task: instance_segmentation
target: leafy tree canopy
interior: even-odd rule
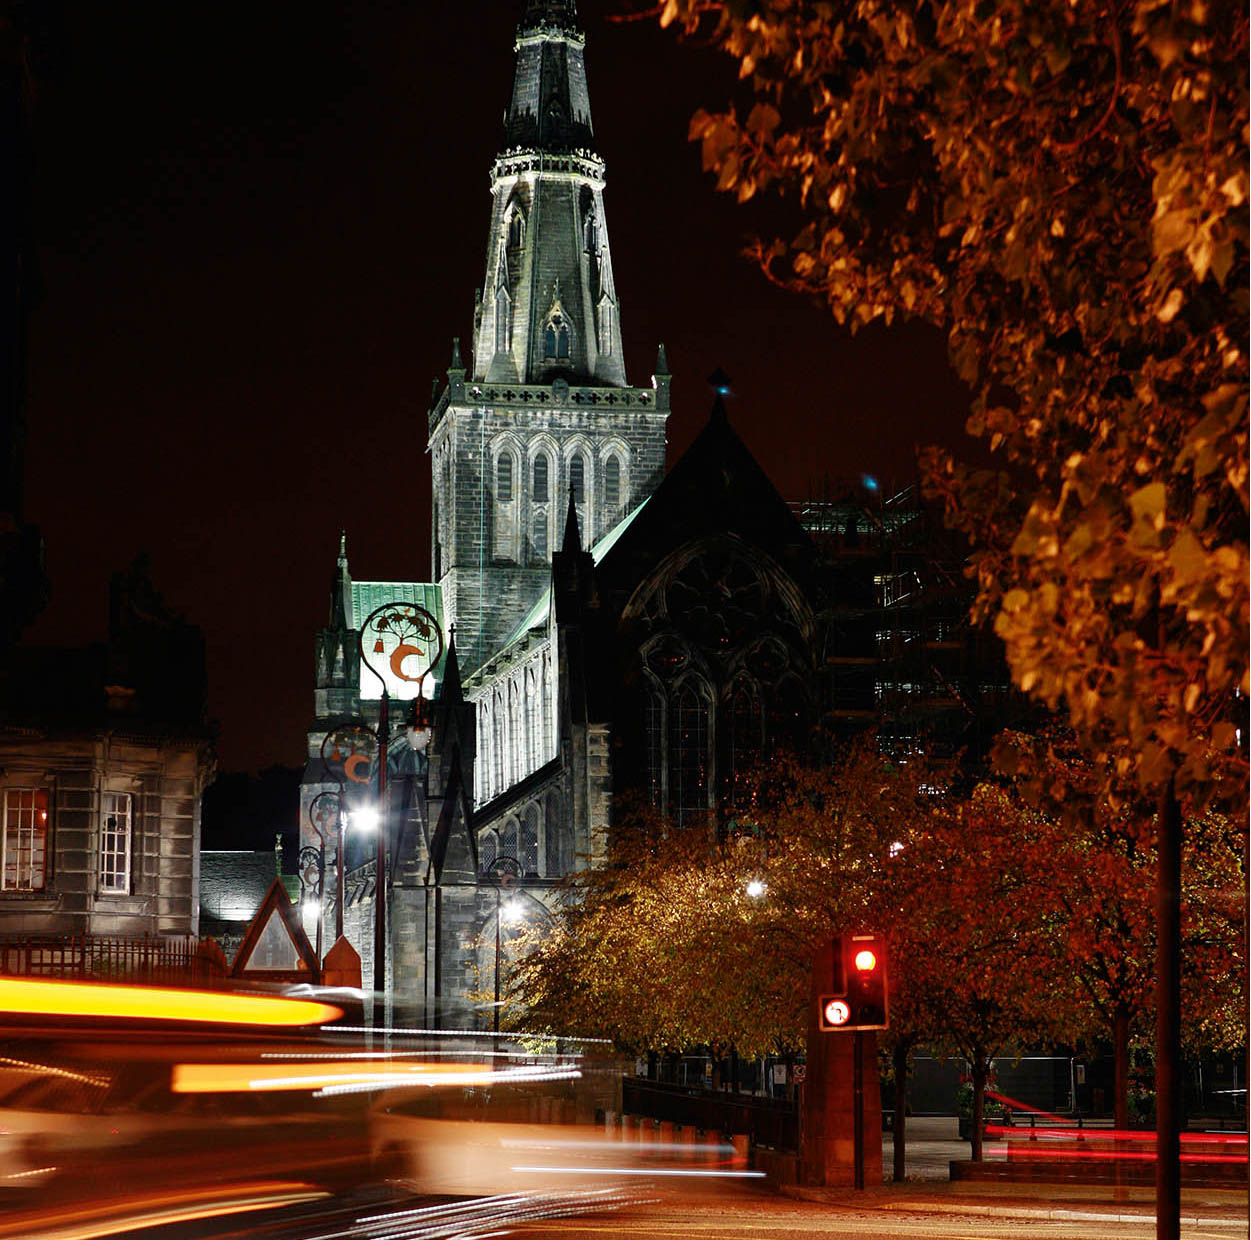
[[[1002,462],[997,470],[972,469],[935,450],[923,460],[929,491],[945,500],[950,522],[973,540],[978,615],[994,618],[1017,685],[1066,713],[1099,766],[1151,793],[1172,780],[1194,813],[1213,801],[1244,801],[1248,763],[1239,737],[1248,693],[1248,503],[1247,499],[1248,165],[1247,7],[1239,2],[1072,0],[663,0],[659,19],[704,32],[737,60],[755,98],[749,111],[697,112],[690,128],[719,187],[743,200],[770,190],[801,207],[804,226],[789,239],[757,241],[753,253],[772,280],[825,298],[838,320],[851,326],[916,315],[945,329],[954,366],[975,393],[968,427]]]

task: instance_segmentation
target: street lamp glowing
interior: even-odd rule
[[[513,899],[504,904],[500,911],[500,918],[506,924],[512,924],[520,920],[523,914],[522,906],[519,900]]]
[[[747,884],[745,889],[748,896],[754,899],[763,896],[767,891],[767,885],[762,881],[758,879],[752,879]]]
[[[366,832],[373,832],[378,828],[380,819],[379,811],[373,807],[363,807],[352,811],[350,816],[353,827],[358,830]]]

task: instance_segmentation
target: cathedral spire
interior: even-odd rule
[[[503,143],[492,172],[493,210],[481,299],[476,308],[472,372],[474,382],[548,384],[560,379],[582,386],[626,386],[618,304],[604,217],[604,164],[596,152],[584,60],[584,41],[573,0],[526,0],[517,34],[515,74],[511,100],[505,114]]]
[[[332,583],[330,619],[330,629],[345,631],[351,628],[353,624],[351,594],[352,580],[349,572],[346,548],[346,531],[341,529],[336,567]]]

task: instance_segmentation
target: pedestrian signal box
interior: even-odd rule
[[[832,968],[829,991],[818,998],[818,1026],[823,1031],[887,1029],[888,1025],[888,993],[885,943],[882,936],[874,934],[835,935],[832,942]]]

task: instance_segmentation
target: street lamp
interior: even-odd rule
[[[315,807],[321,806],[313,825],[324,845],[331,812],[334,818],[337,850],[335,913],[336,939],[343,935],[343,902],[345,851],[345,817],[355,828],[369,830],[369,824],[362,816],[372,812],[376,826],[378,812],[365,807],[350,808],[347,799],[347,784],[367,786],[372,782],[372,768],[378,752],[377,734],[360,720],[349,719],[335,723],[327,732],[319,749],[324,775],[338,783],[339,791],[327,790],[314,797],[309,807],[310,819],[314,818]]]
[[[510,889],[522,872],[522,867],[515,857],[505,854],[496,858],[487,869],[495,878],[496,909],[495,928],[493,1033],[498,1035],[500,1030],[501,976],[501,959],[502,953],[501,926],[505,918],[505,907],[502,902],[503,890]],[[521,910],[520,902],[515,897],[510,899],[507,906],[508,920],[510,924],[519,918]]]
[[[386,874],[388,844],[387,753],[390,731],[388,676],[395,681],[417,684],[417,695],[406,735],[410,747],[420,752],[429,740],[429,723],[423,712],[423,682],[427,673],[437,664],[443,652],[443,637],[435,617],[416,604],[391,602],[374,609],[360,626],[359,639],[361,662],[380,682],[381,692],[377,732],[378,756],[378,790],[377,801],[380,823],[377,838],[376,862],[373,989],[377,996],[386,992],[387,901]]]

